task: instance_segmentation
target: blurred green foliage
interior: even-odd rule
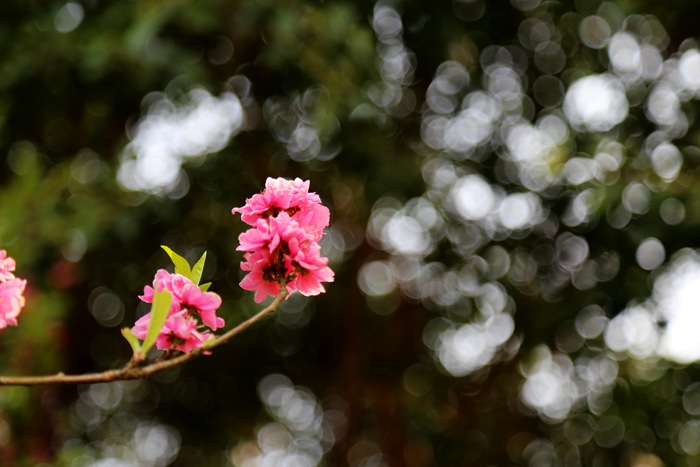
[[[83,373],[124,365],[131,351],[119,332],[147,310],[137,298],[158,268],[170,267],[164,243],[193,263],[207,251],[203,280],[224,299],[221,313],[230,327],[259,309],[241,288],[236,238],[245,226],[229,212],[262,188],[267,176],[308,179],[332,212],[332,224],[323,244],[337,278],[322,297],[291,297],[277,316],[250,329],[213,354],[148,380],[72,387],[0,388],[0,465],[372,465],[441,466],[484,465],[697,465],[700,448],[700,393],[696,360],[664,355],[659,343],[676,318],[665,310],[661,284],[683,260],[693,264],[700,213],[698,101],[696,4],[689,2],[487,0],[417,1],[148,0],[117,2],[86,0],[64,2],[6,1],[0,9],[0,195],[0,246],[18,261],[17,275],[28,279],[27,304],[17,328],[5,329],[0,337],[1,374]],[[606,75],[614,85],[566,107],[575,85],[588,75]],[[598,110],[587,106],[619,91],[625,105]],[[130,189],[129,161],[152,188]],[[173,175],[155,182],[159,170]]]

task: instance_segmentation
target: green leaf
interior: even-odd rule
[[[191,279],[193,283],[198,285],[202,275],[206,258],[206,250],[201,257],[193,267],[192,267],[190,280]]]
[[[130,345],[133,351],[134,355],[139,354],[141,346],[140,342],[136,336],[133,333],[130,328],[124,328],[120,331],[124,337]]]
[[[175,267],[175,273],[180,274],[191,279],[192,272],[189,264],[186,259],[176,253],[168,247],[162,244],[161,247],[168,255],[173,263]]]
[[[154,344],[158,336],[161,331],[169,313],[172,297],[170,292],[166,290],[164,291],[155,292],[154,295],[151,310],[151,315],[148,329],[146,337],[143,342],[138,356],[143,359]]]
[[[199,285],[200,290],[204,292],[208,291],[209,287],[211,286],[212,282],[207,282],[207,283]]]

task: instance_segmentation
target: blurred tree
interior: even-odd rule
[[[700,268],[696,231],[700,222],[700,132],[695,118],[700,94],[700,54],[695,23],[700,7],[692,2],[453,0],[447,2],[230,0],[109,2],[72,0],[46,3],[9,1],[0,6],[0,37],[6,46],[0,60],[0,243],[18,262],[18,273],[30,281],[27,306],[17,326],[0,335],[1,374],[79,373],[119,366],[130,357],[119,331],[145,312],[137,297],[156,269],[169,264],[158,245],[167,244],[194,260],[206,249],[210,258],[205,276],[224,300],[222,312],[229,326],[256,311],[251,294],[241,291],[236,238],[244,226],[228,213],[263,186],[266,176],[309,179],[333,214],[323,248],[337,274],[326,295],[311,299],[292,295],[278,314],[207,357],[149,380],[68,387],[0,388],[0,462],[4,465],[353,465],[697,465],[700,454],[700,345],[695,337]]]

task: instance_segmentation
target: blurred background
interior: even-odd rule
[[[204,278],[225,301],[220,313],[231,327],[257,311],[251,293],[241,290],[237,236],[247,227],[229,211],[263,188],[266,176],[308,179],[333,214],[322,247],[337,275],[326,294],[310,299],[294,294],[278,312],[210,355],[147,380],[86,385],[0,388],[0,464],[6,466],[447,466],[490,465],[692,466],[700,464],[700,281],[700,105],[699,3],[690,1],[570,0],[321,1],[255,0],[7,1],[0,8],[0,246],[18,261],[17,275],[30,280],[20,325],[0,334],[0,374],[87,373],[122,366],[131,352],[119,331],[147,311],[137,298],[158,268],[170,267],[161,243],[193,260],[208,251]]]

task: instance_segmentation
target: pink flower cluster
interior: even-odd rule
[[[221,298],[216,293],[203,291],[188,278],[179,274],[174,274],[162,269],[157,271],[154,279],[153,286],[145,286],[143,295],[138,296],[141,300],[147,303],[153,303],[155,290],[161,291],[166,290],[170,292],[172,298],[170,311],[163,327],[156,341],[156,348],[164,350],[176,349],[186,353],[203,346],[206,341],[214,336],[204,328],[215,330],[224,326],[224,320],[216,315],[216,310],[221,306]],[[146,338],[151,317],[150,312],[137,320],[132,330],[133,334],[138,338],[142,340]]]
[[[253,227],[240,235],[237,250],[246,252],[240,268],[248,273],[240,283],[243,289],[255,292],[255,301],[259,303],[268,295],[277,296],[280,291],[280,283],[284,282],[289,291],[297,290],[307,296],[316,295],[325,291],[322,282],[333,282],[334,272],[327,266],[328,258],[321,257],[318,242],[323,235],[323,230],[329,225],[330,215],[328,208],[322,205],[318,194],[309,191],[309,181],[268,178],[263,192],[248,199],[243,207],[232,209],[233,215],[240,213],[243,221]]]
[[[25,304],[24,291],[26,284],[26,280],[17,278],[13,273],[15,269],[15,263],[14,259],[7,256],[6,250],[0,250],[0,329],[3,329],[10,325],[17,326],[17,318]]]

